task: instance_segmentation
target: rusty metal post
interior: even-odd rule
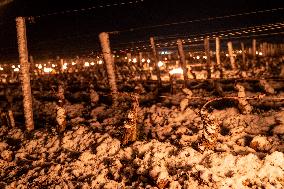
[[[116,83],[116,79],[114,67],[113,59],[110,47],[109,34],[105,32],[103,32],[99,34],[99,38],[101,45],[103,55],[106,65],[106,66],[110,88],[111,89],[113,102],[116,103],[117,97],[117,93],[118,91]]]
[[[30,66],[28,62],[28,55],[27,42],[26,31],[25,18],[21,17],[17,17],[16,20],[17,36],[18,46],[19,58],[21,69],[21,82],[23,94],[23,102],[25,121],[26,127],[28,131],[30,131],[34,129],[33,115],[32,102],[32,98],[30,80],[30,74],[29,72]]]
[[[229,56],[230,58],[230,63],[233,70],[236,70],[237,68],[234,57],[233,50],[232,42],[231,41],[227,43]]]
[[[207,62],[207,66],[206,64],[207,70],[207,78],[210,79],[211,77],[211,65],[210,50],[209,41],[209,37],[206,37],[204,40],[204,44],[205,52],[207,59],[206,58]]]
[[[182,40],[180,39],[177,40],[178,50],[178,54],[179,52],[181,66],[183,70],[184,84],[186,88],[187,85],[188,77],[187,73],[187,69],[185,56],[183,47],[182,42]]]
[[[161,82],[160,71],[158,64],[159,59],[158,61],[158,55],[156,50],[154,38],[152,37],[150,37],[150,43],[151,45],[154,58],[155,67],[157,74],[158,90],[161,86]]]

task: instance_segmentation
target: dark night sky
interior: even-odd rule
[[[72,53],[80,50],[95,49],[98,47],[98,33],[104,31],[112,31],[161,24],[226,15],[245,12],[275,8],[284,8],[284,2],[281,0],[270,0],[262,1],[251,0],[227,1],[221,0],[217,1],[209,0],[184,1],[174,0],[145,0],[142,2],[118,6],[92,9],[87,11],[81,11],[76,13],[60,14],[52,16],[43,16],[35,19],[35,23],[28,23],[27,28],[29,51],[35,54],[41,54],[45,53],[56,54],[63,51]],[[30,16],[43,15],[48,13],[85,8],[122,2],[128,2],[133,0],[118,0],[114,1],[108,0],[79,0],[75,1],[65,0],[15,0],[8,4],[0,7],[0,49],[1,57],[14,53],[16,48],[16,40],[14,16]],[[189,34],[202,33],[240,27],[283,21],[284,10],[273,13],[267,13],[213,21],[191,23],[167,27],[161,27],[153,29],[146,29],[133,32],[124,32],[111,38],[113,43],[117,43],[126,41],[147,40],[149,36],[160,36],[178,34]],[[2,2],[6,2],[9,0],[0,0],[0,6]]]

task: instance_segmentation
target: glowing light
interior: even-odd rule
[[[100,60],[99,59],[98,64],[103,64],[103,62],[104,61]]]
[[[15,68],[15,65],[12,65],[12,68]]]
[[[92,66],[96,64],[93,62],[90,63]]]
[[[72,65],[76,65],[76,63],[74,62],[72,62]]]
[[[165,61],[167,61],[167,58],[164,58]]]
[[[67,66],[69,64],[65,62],[63,65],[63,66]],[[46,66],[45,64],[44,66]]]
[[[259,53],[257,50],[256,52],[257,56]]]
[[[89,67],[90,63],[89,65],[89,62],[85,62],[84,65],[85,67]]]
[[[4,70],[1,66],[0,69],[2,72]]]
[[[226,58],[227,57],[230,55],[226,54]]]
[[[169,72],[171,75],[176,74],[183,74],[183,69],[179,67],[180,68],[176,68],[169,71]]]
[[[67,64],[64,64],[62,68],[63,70],[67,69]]]
[[[261,52],[259,52],[259,55],[262,56],[264,54]]]
[[[15,68],[14,71],[17,72],[19,71],[19,68]]]
[[[150,63],[152,61],[149,59],[147,59],[147,63]]]
[[[39,69],[42,69],[42,65],[40,63],[38,66]]]
[[[20,65],[18,65],[18,68],[20,68]]]
[[[125,57],[125,61],[126,60],[129,58]]]
[[[161,67],[165,64],[161,61],[158,62],[158,67]]]
[[[164,55],[169,54],[171,54],[167,51],[161,51],[160,54]],[[158,45],[158,44],[157,43],[157,45]]]
[[[43,71],[47,73],[53,72],[51,71],[54,69],[51,68],[44,67]]]
[[[137,59],[135,58],[133,58],[132,62],[135,63],[137,63]]]
[[[146,61],[143,57],[141,61],[144,63]]]
[[[52,64],[53,69],[55,66],[55,64]]]
[[[203,56],[203,59],[207,59],[207,56]]]
[[[196,56],[196,59],[200,59],[200,56]]]

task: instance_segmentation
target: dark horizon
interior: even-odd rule
[[[284,8],[283,3],[276,1],[251,1],[247,2],[243,0],[230,4],[226,1],[221,1],[215,2],[203,0],[187,3],[181,1],[177,2],[172,0],[164,1],[153,1],[148,0],[126,1],[68,1],[64,0],[59,3],[54,0],[45,0],[41,1],[31,0],[17,0],[5,5],[0,8],[1,17],[0,22],[1,31],[0,36],[1,43],[0,44],[1,60],[4,56],[8,57],[10,54],[13,56],[17,55],[16,32],[14,18],[18,16],[32,17],[31,21],[27,18],[27,33],[29,50],[30,54],[50,54],[47,56],[53,56],[60,53],[67,54],[77,54],[99,50],[98,33],[105,31],[126,31],[110,37],[114,47],[120,43],[127,42],[134,42],[123,46],[129,47],[135,46],[136,41],[147,41],[150,36],[164,37],[170,35],[190,35],[208,33],[216,31],[254,26],[279,22],[283,22],[283,16],[284,10],[279,8]],[[214,17],[220,17],[224,16],[263,10],[272,10],[278,8],[278,10],[219,19],[214,19]],[[168,26],[165,24],[183,22],[183,24],[176,24]],[[276,40],[282,40],[280,36],[276,36]],[[196,20],[197,19],[202,21],[190,22],[186,21]],[[166,25],[158,27],[150,28],[158,25]],[[213,18],[205,21],[201,19]],[[141,28],[136,30],[130,30],[133,28]],[[52,15],[45,15],[51,13],[57,13]]]

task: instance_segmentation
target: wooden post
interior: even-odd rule
[[[61,57],[60,62],[60,72],[63,73],[64,73],[64,61]]]
[[[142,61],[143,57],[143,53],[141,52],[139,52],[139,61],[138,65],[140,70],[144,70],[142,69],[143,67],[143,62]]]
[[[274,44],[272,46],[273,51],[271,52],[273,52],[273,56],[276,56],[277,46],[278,45]]]
[[[249,47],[248,50],[248,54],[251,55],[252,55],[252,48]]]
[[[179,38],[177,41],[178,49],[178,51],[180,59],[181,66],[183,70],[184,84],[185,88],[187,85],[187,79],[188,81],[187,70],[186,61],[183,47],[182,42],[181,38],[180,40]]]
[[[160,71],[158,64],[158,56],[155,46],[155,42],[153,37],[150,37],[150,43],[151,45],[154,58],[155,67],[157,74],[158,90],[161,86],[161,82]]]
[[[131,53],[127,53],[127,63],[131,62],[132,61],[131,58],[131,56],[132,58]]]
[[[252,42],[252,50],[253,60],[255,60],[256,56],[256,39],[253,39]]]
[[[30,74],[29,72],[30,66],[28,62],[28,55],[27,42],[26,31],[25,18],[21,17],[17,17],[16,20],[17,36],[18,46],[19,58],[21,69],[21,82],[23,94],[23,103],[25,119],[25,122],[27,130],[30,131],[34,129],[33,115],[32,102],[32,98],[30,82]]]
[[[242,57],[242,61],[244,70],[247,70],[248,67],[246,61],[245,51],[245,47],[243,42],[241,42]]]
[[[33,75],[34,74],[34,70],[35,66],[33,57],[34,56],[30,55],[30,71]]]
[[[172,61],[171,60],[171,54],[169,52],[168,57],[168,62]]]
[[[209,41],[209,37],[206,37],[204,40],[205,53],[207,58],[207,66],[206,64],[207,70],[207,78],[210,79],[211,77],[211,65],[210,50]]]
[[[265,41],[263,44],[263,52],[262,52],[264,56],[267,56],[267,43]]]
[[[143,54],[142,52],[139,52],[139,62],[141,67],[143,63],[142,64]]]
[[[110,88],[111,89],[113,102],[116,103],[117,97],[117,93],[118,91],[116,83],[116,79],[112,55],[110,47],[109,34],[105,32],[103,32],[99,34],[99,38],[101,45],[103,55],[106,65],[106,66]]]
[[[236,70],[237,68],[234,57],[233,50],[232,42],[231,41],[227,43],[228,49],[228,51],[230,59],[231,66],[233,70]]]
[[[220,38],[218,37],[216,37],[216,62],[218,67],[222,66],[221,65],[220,56]]]

